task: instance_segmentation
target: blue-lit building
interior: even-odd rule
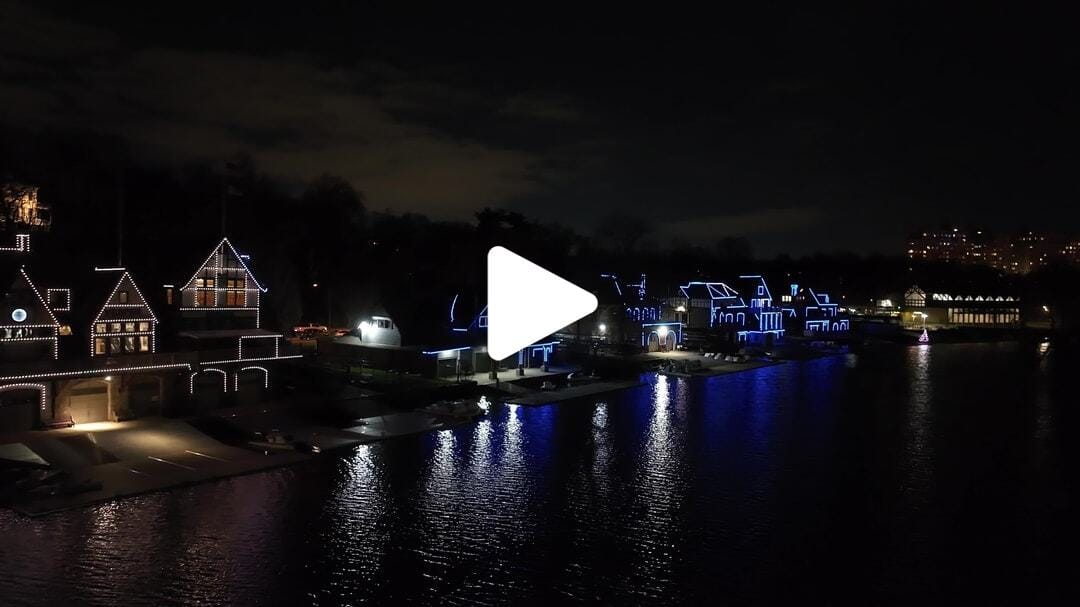
[[[850,319],[847,314],[841,313],[838,303],[832,301],[827,293],[815,291],[814,289],[807,289],[811,299],[805,302],[803,319],[804,323],[803,329],[805,335],[832,335],[850,332]]]
[[[597,296],[598,306],[595,313],[568,327],[561,334],[567,338],[615,347],[624,347],[629,350],[668,351],[678,348],[683,342],[683,332],[684,324],[668,306],[666,300],[650,294],[646,275],[642,274],[636,281],[626,281],[613,274],[601,274],[593,292]]]
[[[692,345],[703,346],[718,343],[765,345],[774,343],[783,337],[785,329],[783,311],[774,305],[771,293],[764,278],[757,275],[739,276],[736,289],[725,282],[711,281],[692,281],[680,287],[676,296],[668,300],[668,306],[675,318],[683,321],[685,328],[684,338]]]
[[[774,304],[772,294],[764,277],[757,275],[744,275],[739,277],[739,283],[744,300],[748,307],[745,326],[738,330],[736,334],[739,342],[754,345],[770,345],[781,340],[785,334],[784,314],[782,309]]]
[[[837,302],[833,301],[828,293],[811,288],[801,287],[797,284],[790,284],[788,293],[783,298],[782,308],[790,331],[807,336],[834,336],[850,332],[850,316],[842,310]]]
[[[476,298],[466,297],[457,292],[450,300],[447,316],[449,331],[445,341],[438,345],[425,347],[422,351],[422,355],[435,362],[435,376],[448,377],[478,373],[488,373],[498,368],[547,368],[553,360],[559,340],[555,338],[543,340],[520,350],[516,356],[496,363],[488,356],[487,343],[488,316],[486,304],[480,304]]]

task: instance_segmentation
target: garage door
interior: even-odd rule
[[[84,423],[108,421],[108,396],[106,387],[84,388],[73,390],[69,399],[69,406],[70,414],[76,423]]]
[[[224,406],[223,378],[219,373],[203,371],[196,376],[194,384],[193,404],[196,410],[202,412],[210,411]]]
[[[0,393],[0,432],[16,432],[34,429],[37,424],[40,407],[40,393],[35,390],[14,390]]]
[[[160,413],[161,408],[160,397],[157,382],[151,383],[142,382],[129,387],[128,400],[130,412],[134,417],[143,417]]]
[[[438,368],[437,369],[437,376],[441,378],[450,378],[455,377],[457,370],[457,358],[453,359],[442,359],[437,361]]]
[[[263,373],[259,371],[245,371],[240,373],[237,379],[237,388],[236,392],[237,404],[242,405],[247,405],[258,404],[264,399],[265,385],[265,379]]]

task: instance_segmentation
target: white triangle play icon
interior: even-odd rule
[[[487,292],[488,354],[494,360],[506,359],[526,347],[589,314],[596,310],[598,303],[596,296],[503,247],[497,246],[489,250],[487,260]]]

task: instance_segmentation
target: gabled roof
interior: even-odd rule
[[[812,289],[808,289],[817,305],[822,307],[833,306],[837,306],[838,304],[831,302],[829,297],[827,293],[821,292],[816,292]]]
[[[225,254],[231,254],[235,259],[239,266],[243,268],[251,282],[262,292],[267,292],[266,288],[262,287],[244,261],[243,257],[237,252],[227,237],[224,237],[211,251],[202,264],[200,264],[187,283],[181,289],[187,289],[191,287],[200,273],[210,264],[212,259],[219,249],[224,248]]]
[[[612,274],[600,274],[601,286],[597,291],[598,299],[622,303],[624,298],[623,290],[616,275]]]
[[[125,320],[135,318],[146,318],[146,313],[154,323],[158,321],[151,308],[129,272],[125,269],[107,270],[108,273],[120,272],[119,276],[108,295],[100,304],[93,302],[101,306],[93,322],[112,320]],[[119,303],[119,292],[126,289],[130,295],[127,303]]]
[[[60,323],[45,301],[43,293],[39,291],[24,269],[20,267],[16,273],[10,287],[0,303],[0,325],[18,325],[27,326],[38,325],[59,326]],[[26,314],[25,319],[20,322],[14,320],[13,315],[16,309],[22,309]]]
[[[721,299],[734,299],[739,297],[738,293],[724,282],[713,282],[693,281],[680,287],[680,290],[687,299],[708,299],[712,300]]]
[[[771,292],[766,281],[762,275],[741,275],[738,279],[752,283],[759,284],[764,287],[767,299],[773,299]]]
[[[449,301],[448,314],[448,323],[444,326],[452,332],[463,333],[467,331],[473,331],[479,328],[479,323],[482,316],[486,317],[487,311],[487,306],[483,296],[487,294],[466,288],[454,293]],[[437,336],[426,336],[432,338]]]

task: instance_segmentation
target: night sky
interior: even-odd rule
[[[369,209],[422,212],[438,218],[467,219],[481,206],[508,207],[588,233],[604,218],[620,211],[646,218],[655,226],[659,242],[709,244],[725,236],[746,236],[759,256],[839,250],[900,254],[909,230],[949,222],[995,229],[1031,228],[1078,232],[1077,55],[1073,20],[1065,15],[999,12],[984,6],[944,15],[939,4],[887,6],[877,2],[871,12],[814,13],[775,6],[752,14],[723,8],[707,13],[655,6],[590,12],[547,5],[483,13],[404,11],[392,14],[359,5],[184,3],[167,10],[147,1],[129,8],[0,1],[0,123],[53,130],[90,129],[127,138],[147,163],[171,164],[222,159],[240,150],[250,153],[261,170],[295,187],[323,173],[341,174],[366,194]]]

